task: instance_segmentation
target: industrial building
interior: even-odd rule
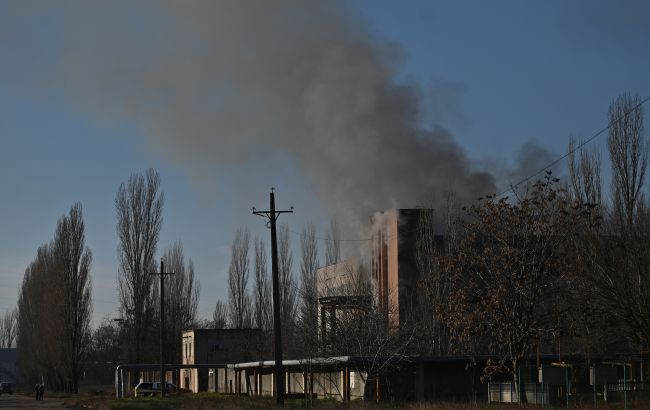
[[[182,339],[182,365],[189,365],[230,363],[250,361],[261,358],[262,334],[259,329],[191,329],[183,332]],[[180,376],[180,387],[195,392],[208,391],[210,386],[217,382],[213,379],[219,375],[212,369],[204,366],[199,368],[182,368]]]
[[[422,276],[417,267],[416,254],[418,231],[420,224],[431,220],[432,209],[398,209],[377,213],[372,218],[373,230],[372,253],[372,276],[375,282],[378,301],[380,305],[386,308],[388,325],[394,329],[399,328],[401,324],[416,307],[418,291],[417,285]]]

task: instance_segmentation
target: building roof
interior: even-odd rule
[[[191,329],[187,329],[183,330],[183,333],[190,332],[190,331],[195,332],[250,332],[257,332],[261,330],[258,328],[235,328],[237,329],[229,328],[189,328]]]

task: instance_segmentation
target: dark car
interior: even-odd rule
[[[1,384],[0,382],[0,394],[13,394],[13,387],[11,383],[6,382],[2,382]]]

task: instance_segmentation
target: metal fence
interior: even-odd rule
[[[519,403],[519,398],[515,383],[511,382],[490,382],[488,385],[488,403]],[[533,404],[549,404],[549,397],[548,386],[542,383],[535,383],[527,382],[522,384],[523,389],[527,402]]]

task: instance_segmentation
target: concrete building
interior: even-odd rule
[[[317,281],[317,290],[319,298],[324,297],[346,295],[354,292],[356,287],[356,283],[359,277],[359,264],[357,260],[347,260],[336,264],[323,267],[318,269],[316,273]]]
[[[321,337],[325,337],[336,323],[337,313],[347,309],[357,309],[369,304],[372,297],[386,312],[386,325],[396,330],[417,306],[418,282],[422,279],[416,261],[418,233],[422,223],[432,223],[432,209],[400,209],[376,213],[372,218],[372,233],[370,271],[373,286],[363,286],[361,279],[364,270],[358,260],[349,260],[317,269],[317,285],[319,301],[319,328]]]
[[[199,368],[189,368],[181,369],[180,382],[180,387],[194,392],[207,391],[219,382],[214,379],[218,377],[217,364],[222,364],[255,360],[261,358],[262,334],[259,329],[191,329],[183,332],[182,339],[182,364],[196,365],[201,364],[207,365],[214,364],[213,368],[206,366]]]
[[[418,230],[421,224],[431,220],[432,209],[400,209],[377,213],[372,217],[373,229],[372,254],[372,275],[376,283],[378,302],[386,307],[388,316],[387,320],[390,328],[398,328],[402,322],[414,308],[417,302],[417,283],[422,278],[417,266],[416,255]]]
[[[319,339],[324,342],[328,340],[330,336],[336,333],[336,324],[340,314],[344,311],[368,308],[371,304],[371,287],[361,279],[361,270],[357,260],[350,260],[323,267],[317,270],[318,315]]]

